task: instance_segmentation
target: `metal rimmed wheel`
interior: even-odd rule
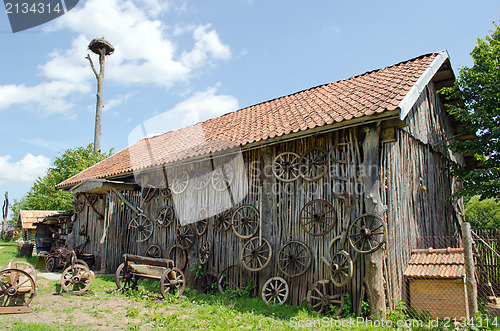
[[[173,267],[173,268],[165,270],[160,279],[160,292],[164,298],[169,294],[174,294],[177,296],[181,296],[184,290],[185,286],[185,277],[182,271],[178,267]]]
[[[244,239],[248,239],[252,237],[257,233],[259,225],[259,213],[257,209],[252,205],[242,205],[235,210],[232,216],[232,228],[235,234],[240,238]]]
[[[137,214],[128,225],[128,229],[137,237],[135,242],[143,242],[150,238],[152,234],[153,230],[153,224],[151,220],[144,214]]]
[[[231,226],[232,218],[232,209],[229,207],[219,207],[216,212],[216,215],[213,220],[214,227],[216,231],[220,232],[224,232],[228,231]]]
[[[31,276],[26,271],[13,268],[9,268],[0,271],[0,306],[4,307],[11,306],[28,306],[35,296],[36,292],[35,282]]]
[[[55,268],[56,262],[55,257],[49,256],[51,257],[47,257],[46,262],[46,267],[45,267],[47,272],[53,272]]]
[[[193,180],[193,187],[197,190],[202,190],[206,188],[209,184],[211,180],[211,172],[209,168],[207,167],[203,167],[205,168],[201,168],[196,171],[192,180]]]
[[[213,245],[212,241],[208,240],[200,247],[199,252],[199,261],[201,265],[205,265],[208,261],[213,252]]]
[[[311,313],[319,314],[323,313],[327,308],[335,308],[335,313],[333,314],[337,317],[343,313],[343,308],[345,305],[344,293],[335,294],[335,289],[332,282],[329,280],[320,280],[313,284],[306,297],[308,309]]]
[[[309,201],[300,212],[299,219],[302,229],[312,236],[323,236],[332,230],[336,223],[336,212],[333,206],[328,201],[320,199]]]
[[[208,212],[207,208],[204,207],[199,210],[198,215],[198,220],[195,224],[196,232],[198,236],[201,236],[205,234],[207,230],[209,222]]]
[[[348,284],[352,277],[353,273],[353,264],[352,260],[347,252],[343,250],[341,250],[334,254],[330,263],[331,280],[336,287],[342,287]]]
[[[215,191],[225,191],[229,186],[232,182],[234,178],[234,172],[233,167],[229,164],[225,164],[220,166],[213,171],[211,179],[212,185]]]
[[[290,277],[298,277],[304,274],[309,268],[312,262],[312,255],[311,251],[307,245],[300,241],[292,240],[287,243],[281,247],[278,253],[278,267],[281,272],[286,275]]]
[[[280,305],[284,304],[287,300],[289,296],[289,287],[287,282],[283,278],[279,277],[272,277],[266,281],[262,288],[261,296],[263,300],[266,305],[275,304]]]
[[[180,226],[178,227],[176,233],[175,241],[177,245],[178,245],[183,249],[187,250],[193,246],[196,237],[196,233],[193,226],[190,224],[186,224],[188,225]]]
[[[78,193],[74,196],[73,203],[73,208],[75,213],[77,213],[77,214],[82,212],[86,204],[86,201],[82,193]]]
[[[320,179],[326,174],[328,166],[328,151],[320,147],[314,147],[307,150],[302,156],[299,161],[299,173],[305,180],[310,181],[315,181]]]
[[[246,269],[253,272],[257,272],[267,267],[271,261],[272,255],[272,247],[270,243],[267,239],[263,238],[261,244],[258,237],[254,237],[245,243],[241,252],[240,258],[243,265]]]
[[[290,152],[279,153],[273,160],[272,167],[273,175],[279,180],[283,182],[292,182],[299,178],[300,175],[299,170],[299,165],[300,157],[297,153]]]
[[[387,228],[384,220],[380,215],[372,213],[367,213],[362,215],[361,215],[350,224],[348,231],[349,242],[352,248],[357,252],[361,254],[368,254],[377,250],[385,243]]]
[[[182,270],[184,270],[187,264],[188,259],[186,250],[184,249],[180,246],[176,244],[173,244],[168,251],[167,258],[174,261],[176,267]]]
[[[217,288],[218,278],[216,273],[212,271],[206,271],[200,279],[199,284],[199,289],[201,293],[208,294],[214,294],[217,292]]]
[[[82,264],[77,263],[70,266],[64,270],[61,276],[60,283],[63,290],[69,293],[78,294],[84,294],[89,288],[91,284],[94,277],[93,273],[86,266]]]
[[[171,192],[175,194],[180,194],[186,190],[189,184],[189,174],[185,171],[180,171],[174,178],[170,186]]]
[[[162,248],[159,245],[155,244],[151,244],[146,250],[144,254],[147,257],[157,258],[161,258],[163,256],[163,252]]]
[[[164,206],[159,209],[155,220],[157,224],[161,227],[166,227],[170,226],[175,218],[175,212],[173,207],[171,206]]]
[[[138,288],[137,287],[138,279],[136,276],[125,269],[125,264],[124,263],[120,264],[115,273],[115,283],[118,289],[125,291]]]
[[[220,274],[218,281],[218,289],[220,293],[225,293],[229,291],[235,291],[243,289],[245,287],[247,279],[251,279],[250,278],[247,271],[238,265],[231,265],[233,266],[226,267]]]

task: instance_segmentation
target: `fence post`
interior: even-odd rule
[[[478,312],[477,294],[477,290],[475,276],[474,272],[475,270],[472,248],[473,241],[472,236],[470,223],[466,222],[462,222],[462,237],[464,252],[464,257],[466,276],[466,282],[469,313],[470,317],[474,317],[475,313]]]

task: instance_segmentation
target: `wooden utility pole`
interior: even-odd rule
[[[102,126],[102,113],[103,105],[102,90],[104,77],[105,67],[105,56],[110,55],[115,51],[114,47],[107,41],[103,37],[99,39],[93,39],[90,43],[88,47],[91,51],[99,56],[99,63],[100,69],[98,73],[89,54],[87,54],[86,58],[90,63],[92,69],[96,77],[97,81],[97,93],[96,116],[95,122],[94,145],[94,153],[100,152],[101,124]]]
[[[2,222],[2,230],[1,237],[3,237],[5,232],[7,222],[8,214],[9,203],[8,196],[8,192],[5,192],[5,198],[2,210],[3,221]]]
[[[475,275],[475,267],[472,247],[473,241],[470,223],[466,222],[462,222],[462,241],[464,252],[464,260],[466,275],[466,283],[468,303],[469,317],[474,317],[476,312],[478,312],[477,293],[477,289]]]

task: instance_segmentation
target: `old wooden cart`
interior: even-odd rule
[[[0,272],[0,314],[19,313],[27,313],[32,311],[28,306],[35,296],[36,292],[35,281],[36,283],[36,271],[32,265],[24,261],[19,261],[11,260],[7,265],[3,266]]]

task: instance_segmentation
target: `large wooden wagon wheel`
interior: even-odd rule
[[[336,212],[333,206],[328,201],[320,199],[309,201],[301,210],[299,216],[299,221],[304,231],[313,236],[323,236],[332,230],[336,223]]]
[[[121,264],[120,264],[115,273],[115,281],[117,288],[123,291],[126,291],[131,289],[135,289],[137,286],[138,281],[138,277],[127,270],[126,271],[125,264],[123,263]]]
[[[297,153],[290,152],[279,153],[273,160],[272,167],[273,175],[279,180],[283,182],[292,182],[296,180],[300,176],[299,169],[299,165],[300,157]]]
[[[150,238],[152,234],[153,230],[153,224],[149,217],[144,214],[137,214],[128,225],[128,229],[137,236],[136,242],[143,242]]]
[[[158,189],[153,186],[149,184],[142,188],[141,195],[142,201],[147,202],[151,201],[158,193]]]
[[[355,251],[361,254],[366,254],[371,253],[379,249],[384,243],[386,239],[386,223],[380,215],[372,213],[366,213],[355,219],[349,226],[348,233],[349,243]]]
[[[353,264],[352,260],[347,252],[343,250],[341,250],[334,254],[330,263],[331,280],[336,287],[342,287],[348,284],[352,277],[353,273]]]
[[[176,294],[177,296],[181,296],[184,290],[186,281],[183,273],[178,267],[173,267],[173,268],[165,270],[160,279],[160,292],[164,298],[169,294]]]
[[[78,193],[74,196],[73,203],[73,208],[75,213],[77,213],[77,214],[82,212],[86,204],[86,201],[82,193]]]
[[[208,240],[200,247],[199,252],[199,261],[201,265],[205,265],[208,261],[213,252],[213,245],[212,241]]]
[[[3,268],[8,269],[16,269],[24,271],[30,275],[33,279],[36,284],[37,276],[37,272],[33,265],[25,261],[19,260],[12,260]]]
[[[257,233],[259,225],[259,213],[256,208],[252,205],[242,205],[235,210],[232,216],[232,228],[235,234],[240,238],[244,239],[248,239],[252,237]]]
[[[328,166],[328,153],[325,149],[318,147],[314,147],[307,150],[302,156],[299,162],[299,173],[305,180],[310,181],[315,181],[320,179],[326,174]]]
[[[185,171],[180,171],[174,178],[170,186],[172,193],[176,194],[180,194],[185,191],[189,184],[189,174]]]
[[[232,208],[226,207],[219,207],[216,212],[216,215],[213,220],[214,228],[219,232],[224,232],[228,231],[231,226],[232,218]]]
[[[196,237],[196,233],[193,226],[190,224],[186,224],[188,225],[180,226],[178,227],[176,233],[175,241],[177,245],[178,245],[183,249],[187,250],[193,246]]]
[[[200,279],[199,284],[199,288],[201,293],[210,294],[214,294],[217,292],[217,288],[218,278],[216,273],[212,271],[206,271]]]
[[[194,175],[193,182],[193,187],[198,190],[202,190],[206,188],[209,184],[211,180],[211,173],[209,168],[208,167],[206,168],[201,168],[196,171]]]
[[[173,207],[171,206],[164,206],[159,209],[155,220],[157,224],[161,227],[167,227],[171,225],[175,217],[175,212]]]
[[[215,191],[225,191],[229,186],[232,182],[234,178],[234,172],[233,167],[229,164],[225,164],[220,166],[213,171],[211,179],[212,185]]]
[[[339,294],[335,294],[333,283],[329,280],[320,280],[314,283],[312,287],[308,292],[306,297],[307,301],[308,310],[313,313],[318,314],[323,313],[327,308],[332,307],[336,308],[334,315],[337,317],[341,316],[345,304],[344,293]]]
[[[204,207],[199,210],[198,215],[198,220],[195,224],[196,231],[198,236],[201,236],[206,233],[208,227],[209,219],[208,212],[207,208]]]
[[[186,250],[184,249],[180,246],[176,244],[173,244],[168,251],[167,258],[174,261],[176,267],[177,267],[182,270],[184,270],[187,264],[188,257],[187,256]]]
[[[162,248],[159,245],[155,244],[151,244],[146,250],[144,254],[147,257],[157,258],[161,258],[163,256],[163,252]]]
[[[63,290],[69,293],[78,294],[84,294],[89,288],[91,284],[94,277],[92,272],[90,271],[88,267],[82,264],[77,263],[70,266],[63,271],[60,281],[61,286]]]
[[[28,306],[36,294],[35,280],[25,271],[13,268],[0,270],[0,307],[21,306]]]
[[[263,286],[261,295],[263,300],[266,305],[272,304],[276,304],[280,305],[284,304],[287,300],[289,296],[289,287],[287,282],[283,278],[279,277],[273,277],[266,281],[266,282]]]
[[[262,237],[262,243],[258,242],[260,241],[258,237],[254,237],[246,242],[243,247],[240,258],[243,265],[246,269],[253,272],[257,272],[267,267],[271,261],[272,255],[272,247],[270,242],[266,239]]]
[[[280,248],[278,255],[278,267],[281,272],[286,275],[290,277],[298,277],[304,274],[309,268],[311,264],[312,260],[312,255],[311,251],[307,245],[300,241],[294,240],[290,241]]]
[[[245,285],[246,279],[246,274],[245,270],[238,265],[233,265],[225,268],[222,272],[218,280],[218,289],[220,293],[224,293],[228,291],[235,291],[243,289]]]

